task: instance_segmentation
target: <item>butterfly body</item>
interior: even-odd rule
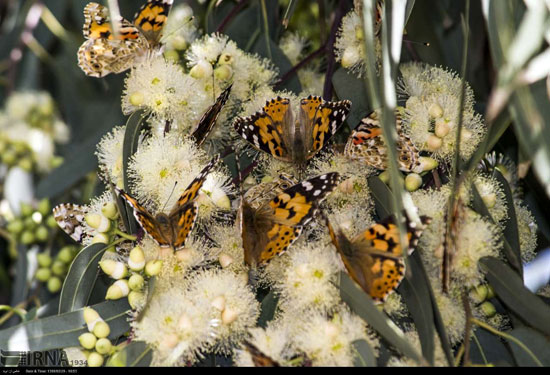
[[[351,239],[347,237],[341,229],[333,227],[330,221],[326,219],[329,232],[333,243],[339,253],[344,264],[351,278],[355,280],[376,302],[382,302],[397,288],[404,277],[405,265],[403,258],[403,250],[400,244],[399,232],[393,216],[375,224]],[[424,215],[420,217],[423,226],[418,226],[405,215],[407,251],[409,255],[415,248],[424,226],[432,220]]]
[[[137,200],[127,193],[120,189],[116,188],[120,195],[134,210],[134,216],[145,232],[161,247],[170,247],[176,250],[185,246],[185,241],[195,224],[198,211],[197,204],[195,200],[207,176],[219,161],[219,157],[215,157],[199,174],[189,185],[177,201],[173,209],[167,214],[160,212],[154,216],[147,211]]]
[[[85,20],[83,28],[84,42],[78,50],[78,64],[87,75],[100,78],[111,73],[119,73],[130,68],[143,59],[160,51],[160,39],[165,22],[173,0],[149,0],[143,5],[134,18],[133,23],[121,17],[115,20],[117,26],[117,34],[110,19],[108,9],[97,3],[88,3],[84,10],[84,16]]]
[[[199,121],[196,129],[192,132],[191,136],[195,141],[198,146],[202,145],[208,136],[212,131],[216,123],[218,117],[220,113],[228,99],[231,91],[232,85],[229,85],[218,97],[213,105],[208,108]]]
[[[288,248],[300,235],[304,226],[313,218],[319,204],[337,185],[339,178],[339,174],[334,172],[312,178],[292,186],[284,190],[269,201],[256,208],[251,205],[246,199],[242,199],[238,217],[243,243],[246,264],[253,268],[264,265],[275,256],[284,253]]]
[[[372,167],[383,170],[387,169],[388,165],[388,153],[386,144],[384,141],[379,119],[379,113],[375,111],[362,119],[360,124],[353,130],[345,146],[344,154],[353,160],[359,160]],[[400,113],[396,110],[396,128],[398,136],[397,149],[397,161],[400,170],[407,172],[414,172],[418,173],[422,172],[421,164],[419,160],[419,152],[410,139],[402,130],[402,122]]]
[[[299,165],[303,165],[320,151],[328,141],[336,132],[343,123],[351,107],[351,102],[347,101],[334,102],[324,101],[321,97],[315,96],[301,99],[298,118],[294,116],[289,99],[278,97],[267,101],[262,110],[248,117],[240,117],[235,120],[234,126],[238,134],[258,150],[272,155],[275,159]]]

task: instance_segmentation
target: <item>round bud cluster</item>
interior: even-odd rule
[[[96,311],[91,308],[87,307],[84,310],[84,319],[87,325],[88,331],[79,336],[79,341],[87,360],[88,367],[100,367],[103,365],[105,356],[111,355],[115,350],[111,342],[108,338],[110,331],[110,327],[99,315]]]
[[[50,237],[50,230],[57,228],[57,224],[51,212],[50,201],[46,198],[34,205],[22,202],[20,208],[20,217],[15,217],[9,221],[6,228],[10,234],[14,237],[16,241],[26,245],[30,245],[40,243],[45,243]]]
[[[103,204],[101,209],[101,213],[96,213],[92,212],[87,214],[84,219],[87,225],[92,228],[95,229],[96,233],[91,242],[92,244],[97,243],[103,243],[107,244],[111,242],[114,236],[119,233],[117,220],[119,216],[118,209],[114,202],[110,201]]]
[[[36,170],[36,162],[32,150],[28,144],[22,141],[11,140],[4,135],[0,134],[0,161],[9,168],[17,166],[27,172],[32,172]]]
[[[116,280],[107,290],[105,298],[108,300],[116,300],[124,297],[128,298],[129,304],[135,310],[145,302],[145,294],[143,290],[146,280],[151,277],[158,275],[162,268],[162,260],[155,260],[145,261],[145,255],[142,247],[136,246],[130,252],[126,263],[110,259],[102,260],[100,266],[104,273]]]
[[[211,76],[213,74],[216,79],[220,81],[228,81],[232,78],[233,74],[233,69],[232,65],[234,61],[234,59],[232,55],[228,53],[222,53],[215,62],[211,62],[204,60],[200,60],[197,64],[192,67],[190,71],[190,75],[194,78],[203,78]]]
[[[53,259],[48,251],[37,255],[38,269],[35,274],[35,278],[40,282],[46,283],[48,289],[50,293],[58,293],[61,289],[71,263],[78,252],[78,248],[73,245],[67,245],[60,249],[60,250]]]
[[[494,289],[488,284],[480,284],[470,290],[469,295],[472,302],[476,304],[481,313],[487,318],[493,317],[496,313],[496,309],[494,305],[489,300],[495,297]]]

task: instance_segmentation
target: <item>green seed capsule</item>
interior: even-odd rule
[[[62,282],[60,278],[54,276],[50,278],[47,283],[47,288],[50,293],[56,293],[60,291],[62,287]]]

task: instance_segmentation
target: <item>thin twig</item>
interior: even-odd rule
[[[470,355],[470,339],[472,327],[472,313],[468,298],[464,292],[462,295],[462,301],[466,316],[466,319],[464,335],[464,356],[463,363],[466,367],[470,365],[469,353]]]
[[[335,67],[334,44],[336,39],[336,35],[342,19],[344,14],[344,8],[345,2],[340,0],[338,7],[336,11],[335,16],[329,37],[325,45],[327,56],[327,70],[325,76],[324,86],[323,91],[323,98],[326,100],[332,100],[332,80],[331,80]]]
[[[326,44],[323,44],[320,48],[316,50],[307,56],[296,65],[284,74],[279,81],[275,83],[274,88],[276,90],[278,89],[280,85],[284,83],[286,81],[294,74],[300,69],[307,64],[313,59],[324,52],[325,52],[325,48]]]
[[[246,4],[248,0],[240,0],[240,2],[234,6],[230,13],[224,18],[216,30],[217,33],[222,33],[227,25],[241,10]]]

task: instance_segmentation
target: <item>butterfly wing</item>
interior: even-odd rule
[[[139,10],[134,17],[134,25],[138,27],[148,40],[154,45],[158,44],[161,36],[162,36],[162,31],[167,20],[169,12],[173,4],[173,0],[148,0]]]
[[[352,159],[362,161],[375,168],[383,170],[387,168],[388,164],[387,148],[383,138],[378,112],[374,111],[368,116],[362,119],[360,124],[356,127],[349,137],[345,147],[344,153]],[[402,121],[400,113],[396,110],[396,127],[398,135],[397,152],[399,169],[406,172],[421,172],[421,167],[419,159],[419,152],[410,139],[402,130]]]
[[[118,193],[133,209],[134,217],[146,233],[154,239],[157,244],[163,247],[171,246],[171,240],[172,234],[168,232],[166,225],[162,225],[157,222],[156,218],[151,215],[144,207],[139,204],[137,200],[123,190],[115,187]]]
[[[200,120],[197,127],[192,134],[192,136],[198,146],[200,146],[206,139],[214,127],[217,119],[219,115],[229,96],[231,89],[232,85],[231,85],[223,91],[218,97],[215,102],[204,114]]]
[[[53,208],[53,215],[59,227],[75,241],[81,243],[85,235],[83,227],[85,219],[85,206],[70,204],[60,204]]]
[[[293,122],[290,107],[290,103],[289,99],[277,97],[268,101],[261,111],[255,113],[254,115],[246,117],[240,117],[235,120],[234,126],[238,134],[252,145],[256,149],[267,153],[280,160],[290,162],[292,159],[289,148],[293,144],[288,141],[289,135],[285,133],[285,129],[290,129]]]
[[[174,206],[173,212],[178,211],[179,209],[195,199],[199,192],[208,175],[217,164],[219,161],[219,155],[217,155],[208,163],[194,179],[189,185],[184,192],[180,197],[177,202],[175,208]]]
[[[184,246],[186,239],[193,228],[195,224],[198,210],[196,203],[191,201],[180,207],[169,215],[169,219],[173,232],[173,236],[172,247],[176,250]]]
[[[300,105],[300,118],[307,155],[307,159],[309,159],[322,149],[343,124],[351,108],[351,102],[347,100],[335,102],[329,101],[324,101],[320,96],[310,96],[301,100]]]
[[[280,367],[280,364],[264,353],[259,349],[255,345],[248,341],[244,341],[243,345],[245,349],[250,355],[253,363],[255,367]]]

